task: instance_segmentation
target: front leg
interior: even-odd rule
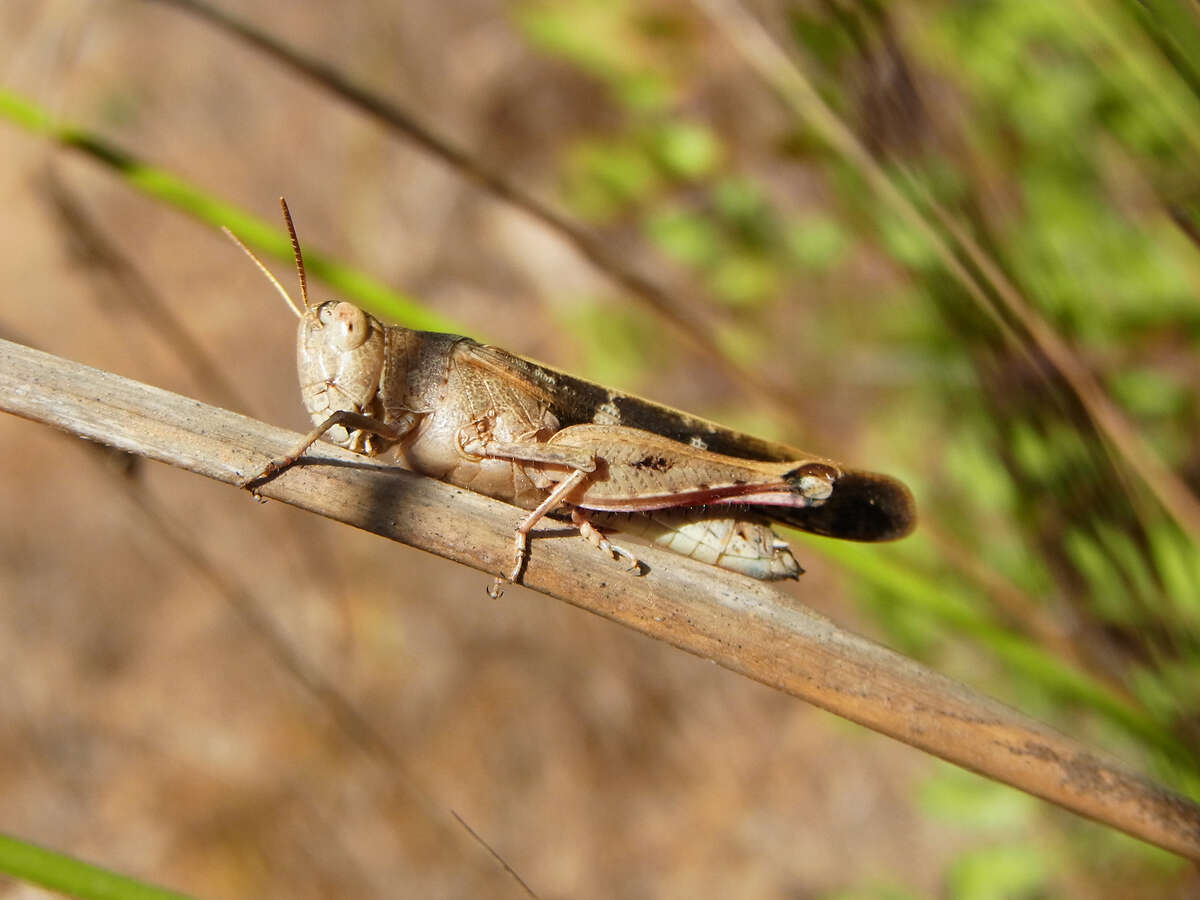
[[[349,431],[360,431],[375,434],[393,443],[401,439],[415,425],[415,416],[408,416],[394,426],[365,415],[347,410],[339,410],[330,415],[327,419],[311,431],[286,455],[271,460],[261,471],[238,482],[238,486],[253,492],[260,485],[296,463],[303,453],[332,428],[339,426],[345,427]]]

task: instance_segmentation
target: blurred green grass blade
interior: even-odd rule
[[[1172,219],[1195,245],[1200,246],[1200,203],[1191,201],[1186,198],[1172,198],[1168,208]]]
[[[81,900],[191,900],[188,896],[140,882],[104,869],[0,833],[0,871],[14,877]]]
[[[1200,98],[1200,21],[1195,10],[1179,0],[1121,0],[1121,4],[1132,17],[1136,19],[1196,96]]]
[[[64,147],[78,151],[113,170],[129,185],[214,227],[226,226],[249,246],[291,264],[292,250],[286,233],[241,209],[223,202],[166,170],[151,166],[130,153],[81,128],[58,121],[44,110],[13,92],[0,88],[0,115],[26,130],[49,138]],[[450,321],[426,310],[419,303],[360,272],[313,251],[305,250],[305,261],[309,274],[321,279],[343,298],[354,302],[381,319],[418,329],[459,333],[463,330]]]
[[[1188,102],[1188,93],[1169,89],[1181,82],[1193,93],[1192,66],[1181,67],[1174,51],[1183,47],[1162,45],[1158,30],[1168,25],[1163,19],[1167,5],[1154,2],[1149,4],[1119,0],[1120,4],[1128,9],[1135,22],[1125,21],[1106,3],[1099,0],[1076,0],[1070,7],[1078,13],[1070,18],[1070,27],[1086,29],[1103,41],[1109,53],[1103,56],[1096,54],[1097,68],[1121,89],[1119,82],[1122,77],[1130,78],[1142,103],[1158,108],[1187,140],[1193,153],[1200,152],[1200,131],[1196,102]],[[1173,22],[1170,27],[1178,30],[1174,37],[1190,44],[1189,30]],[[1065,15],[1070,15],[1065,3],[1060,10]],[[1143,26],[1139,30],[1133,22]],[[1178,5],[1178,0],[1167,1]]]
[[[886,591],[913,608],[934,617],[944,625],[960,631],[988,649],[1017,674],[1064,699],[1078,703],[1104,716],[1130,734],[1159,749],[1175,760],[1188,760],[1188,755],[1168,731],[1096,680],[1065,663],[1020,636],[1011,633],[962,602],[959,594],[938,586],[910,567],[886,558],[878,547],[842,542],[791,532],[810,547],[854,574],[873,587]]]
[[[1200,587],[1197,582],[1197,575],[1200,571],[1197,548],[1186,537],[1167,527],[1160,527],[1150,532],[1150,550],[1168,602],[1168,608],[1160,611],[1162,622],[1181,638],[1200,625],[1200,609],[1197,598]]]
[[[958,856],[951,865],[948,874],[948,896],[958,900],[1004,900],[1008,898],[1050,896],[1050,874],[1054,869],[1054,859],[1051,848],[1040,842],[1029,841],[1018,843],[1005,843],[969,850]]]

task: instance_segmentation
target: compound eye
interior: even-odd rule
[[[317,307],[317,317],[321,326],[330,326],[333,322],[333,316],[335,308],[339,305],[340,301],[329,300],[322,303]]]
[[[322,323],[331,329],[330,341],[340,350],[345,351],[355,350],[367,340],[370,330],[369,319],[362,310],[350,303],[332,301],[322,305],[319,314]]]

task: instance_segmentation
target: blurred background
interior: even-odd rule
[[[6,0],[0,7],[1,336],[299,430],[307,426],[295,385],[293,317],[248,260],[200,216],[223,202],[273,224],[286,194],[304,245],[404,293],[371,307],[406,324],[455,329],[591,378],[909,482],[923,514],[918,535],[895,545],[865,547],[790,536],[807,574],[784,590],[827,615],[1109,751],[1191,797],[1200,799],[1200,429],[1200,14],[1184,0],[688,2],[290,2],[281,13],[241,0],[221,6],[379,96],[574,227],[574,240],[415,141],[194,12],[153,0]],[[22,420],[0,415],[0,830],[205,898],[523,896],[521,888],[453,819],[460,815],[543,897],[991,898],[1200,896],[1200,878],[1186,863],[558,602],[517,588],[489,601],[484,575],[164,466],[130,460]],[[44,896],[0,877],[0,897]],[[290,288],[290,263],[269,261]]]

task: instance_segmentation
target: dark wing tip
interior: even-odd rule
[[[834,483],[832,495],[820,506],[782,511],[772,510],[772,516],[787,524],[805,531],[836,538],[867,542],[891,541],[907,536],[915,527],[917,517],[915,503],[910,490],[898,480],[877,473],[845,469]]]

